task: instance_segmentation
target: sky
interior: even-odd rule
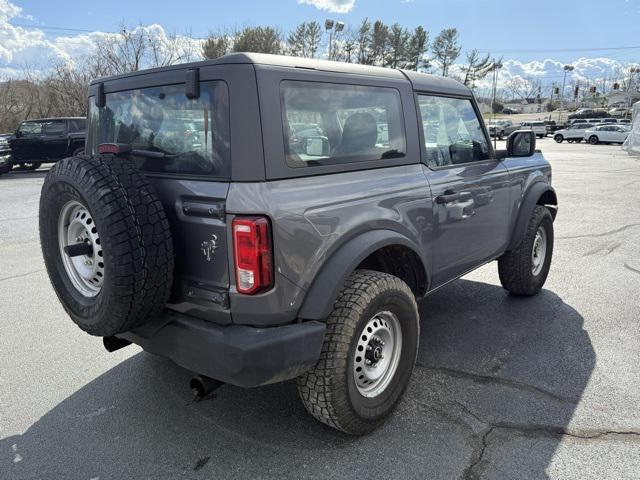
[[[475,48],[509,61],[504,73],[518,75],[535,74],[553,81],[562,76],[562,65],[568,63],[582,65],[585,76],[610,75],[619,63],[640,62],[640,0],[326,0],[215,0],[179,2],[174,1],[118,0],[101,1],[73,0],[0,0],[0,74],[7,74],[27,63],[39,68],[52,58],[83,54],[93,32],[116,32],[121,25],[156,25],[166,32],[187,33],[197,38],[219,30],[250,25],[273,25],[286,32],[302,21],[316,20],[322,23],[328,18],[342,21],[355,28],[363,18],[380,19],[389,24],[396,22],[410,28],[421,25],[428,30],[432,38],[444,27],[458,28],[463,51]]]

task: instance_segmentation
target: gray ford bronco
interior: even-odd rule
[[[191,386],[201,396],[222,383],[253,387],[295,378],[303,404],[316,419],[345,432],[361,435],[377,427],[399,402],[408,384],[417,354],[419,335],[418,299],[480,266],[497,259],[501,284],[514,295],[534,295],[541,290],[550,268],[557,201],[551,182],[551,168],[536,148],[532,131],[516,131],[509,136],[505,150],[494,150],[471,90],[450,79],[415,72],[288,57],[237,53],[213,60],[100,79],[90,85],[86,154],[63,159],[50,170],[43,185],[40,207],[40,234],[45,263],[55,291],[72,320],[87,333],[102,337],[109,352],[133,343],[199,374]]]

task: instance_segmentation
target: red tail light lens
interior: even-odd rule
[[[273,284],[273,275],[270,227],[268,220],[263,217],[239,217],[234,219],[232,223],[233,235],[236,284],[238,292],[245,294],[253,294],[269,289]]]

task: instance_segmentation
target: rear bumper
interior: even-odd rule
[[[181,314],[165,311],[159,323],[131,332],[122,333],[117,336],[141,346],[144,350],[170,359],[182,367],[224,382],[243,387],[253,387],[283,381],[299,376],[314,365],[319,357],[325,330],[325,323],[312,321],[275,327],[259,328],[241,325],[221,325]]]

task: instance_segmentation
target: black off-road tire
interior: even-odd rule
[[[406,283],[394,276],[376,271],[358,270],[351,275],[335,302],[333,310],[327,320],[327,328],[319,360],[314,368],[297,379],[298,392],[305,407],[317,420],[346,433],[356,435],[365,434],[377,428],[394,409],[401,398],[408,384],[417,357],[419,334],[419,317],[415,297]],[[354,359],[358,352],[358,343],[369,321],[381,311],[389,311],[396,315],[401,327],[402,344],[397,368],[387,387],[374,397],[366,397],[358,391],[354,374]]]
[[[542,288],[548,275],[552,258],[554,238],[553,223],[553,217],[547,208],[542,206],[536,206],[533,211],[524,237],[516,248],[505,253],[498,259],[498,268],[499,276],[502,286],[512,294],[524,296],[531,296],[537,294]],[[533,264],[532,257],[532,252],[537,231],[539,227],[545,228],[546,236],[546,249],[545,258],[540,272],[534,275],[532,269]]]
[[[150,182],[126,160],[108,155],[65,158],[54,165],[45,178],[40,201],[40,237],[45,264],[53,287],[65,310],[79,327],[92,335],[109,336],[133,329],[151,320],[161,312],[168,298],[172,284],[174,263],[173,244],[168,221],[159,198]],[[85,296],[73,283],[62,261],[62,253],[58,238],[59,224],[63,208],[70,202],[79,202],[87,208],[99,237],[99,252],[103,258],[104,278],[100,291],[94,296]]]

